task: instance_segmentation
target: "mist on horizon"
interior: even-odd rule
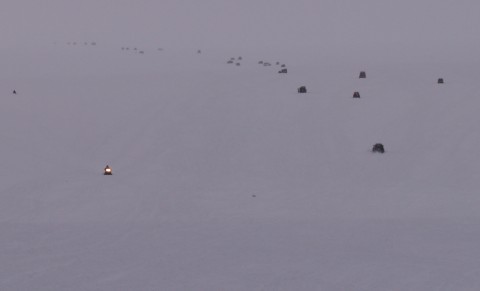
[[[480,24],[477,13],[480,9],[480,2],[468,0],[460,1],[416,1],[346,0],[342,1],[330,0],[319,1],[311,0],[276,0],[206,0],[202,1],[186,0],[141,1],[125,0],[96,0],[74,1],[52,0],[43,1],[23,0],[4,0],[0,14],[0,24],[4,29],[2,40],[4,47],[15,47],[23,44],[77,41],[92,41],[116,45],[131,44],[186,48],[221,48],[296,50],[318,50],[325,54],[334,53],[377,55],[417,54],[421,56],[432,54],[453,58],[466,55],[475,56],[480,46],[480,37],[475,30]]]

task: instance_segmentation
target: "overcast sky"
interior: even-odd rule
[[[254,47],[272,48],[287,47],[311,48],[333,51],[344,48],[354,48],[359,51],[366,50],[390,51],[395,54],[404,51],[433,51],[444,53],[453,51],[473,54],[480,49],[480,37],[478,33],[480,4],[478,0],[276,0],[42,0],[2,0],[0,5],[0,24],[2,31],[2,43],[6,46],[14,46],[28,41],[40,42],[93,41],[116,44],[131,43],[170,47],[201,47],[205,48]]]

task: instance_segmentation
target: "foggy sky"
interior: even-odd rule
[[[168,47],[235,48],[281,48],[286,49],[307,48],[335,52],[339,50],[388,52],[394,54],[405,52],[421,52],[425,55],[431,52],[447,55],[453,50],[473,55],[480,47],[480,37],[476,30],[480,24],[480,19],[477,14],[480,9],[480,2],[472,0],[455,1],[451,0],[396,1],[392,0],[276,0],[92,0],[3,0],[0,8],[0,20],[3,47],[29,43],[82,41],[93,41],[118,45],[132,43]]]

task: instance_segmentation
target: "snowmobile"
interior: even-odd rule
[[[104,175],[112,175],[112,169],[107,165],[104,169]]]

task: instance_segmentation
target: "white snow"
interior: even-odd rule
[[[130,1],[101,1],[85,29],[75,11],[91,11],[93,0],[75,7],[53,0],[47,3],[58,10],[37,27],[23,23],[4,37],[10,42],[2,48],[0,110],[0,290],[449,290],[480,290],[480,206],[479,185],[480,66],[477,11],[480,5],[472,1],[406,1],[401,4],[391,1],[281,1],[275,4],[269,1],[165,1],[164,6],[148,1],[129,10]],[[5,0],[10,8],[48,9],[26,1]],[[141,26],[155,23],[154,7],[164,18],[158,17],[162,37],[155,43],[152,26]],[[386,154],[374,154],[369,151],[376,142],[385,144]],[[140,22],[129,28],[122,20],[130,12]],[[288,74],[279,74],[276,62],[287,63]],[[226,63],[232,57],[241,57],[241,66]],[[107,163],[112,168],[113,176],[102,175]],[[297,94],[297,88],[305,84],[308,94]],[[5,14],[0,24],[8,23],[13,16]],[[361,70],[366,70],[367,79],[357,78]],[[261,60],[273,63],[269,68],[257,63]],[[36,32],[46,28],[41,40]],[[444,78],[445,84],[436,84],[438,78]],[[359,90],[361,99],[351,98]],[[276,12],[267,13],[272,4]],[[35,20],[43,17],[31,12]]]

